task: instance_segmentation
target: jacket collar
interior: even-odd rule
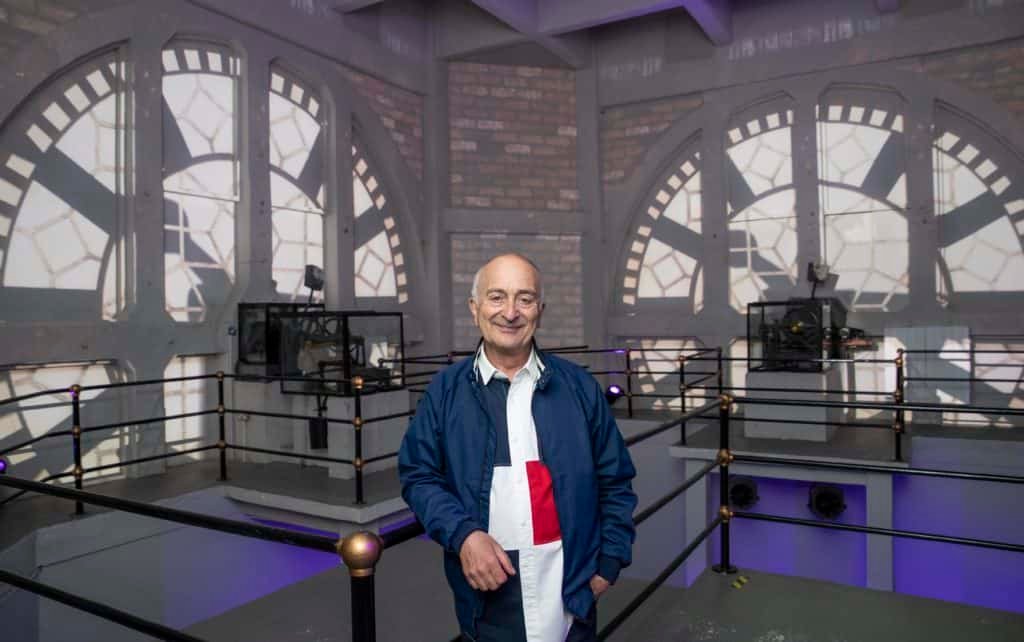
[[[531,356],[525,367],[535,368],[534,374],[538,375],[536,386],[536,390],[543,390],[554,373],[553,368],[549,367],[549,358],[547,354],[538,348],[535,338],[532,342]],[[471,381],[478,384],[487,385],[497,368],[490,364],[483,352],[483,339],[481,338],[478,343],[473,363],[468,375]],[[484,372],[489,367],[490,372]]]

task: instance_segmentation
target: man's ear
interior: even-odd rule
[[[540,302],[538,314],[536,321],[536,327],[540,327],[546,305],[544,302]]]
[[[473,323],[475,326],[479,327],[477,320],[478,304],[474,297],[469,297],[467,302]]]

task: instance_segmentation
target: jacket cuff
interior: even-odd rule
[[[465,540],[472,532],[479,530],[484,530],[472,520],[465,520],[454,532],[450,541],[450,550],[458,555]]]
[[[598,565],[598,575],[610,583],[614,584],[618,577],[621,567],[621,561],[603,554],[599,556]]]

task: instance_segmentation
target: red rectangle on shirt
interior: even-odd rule
[[[534,541],[534,545],[539,545],[561,540],[561,535],[559,521],[554,501],[552,479],[548,468],[540,461],[527,461],[526,466],[530,494]]]

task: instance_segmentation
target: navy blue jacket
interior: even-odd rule
[[[632,516],[637,500],[630,483],[636,472],[599,383],[577,364],[537,351],[544,368],[533,395],[532,408],[540,456],[550,472],[563,543],[563,601],[568,611],[582,620],[595,602],[588,582],[595,573],[614,583],[621,568],[629,564],[635,532]],[[471,588],[463,573],[458,553],[465,538],[474,530],[488,530],[489,501],[496,446],[496,430],[481,392],[482,385],[472,356],[449,367],[432,379],[403,440],[398,458],[403,497],[432,538],[443,546],[445,573],[453,591],[460,628],[471,637],[476,637],[476,622],[482,613],[484,594]]]

